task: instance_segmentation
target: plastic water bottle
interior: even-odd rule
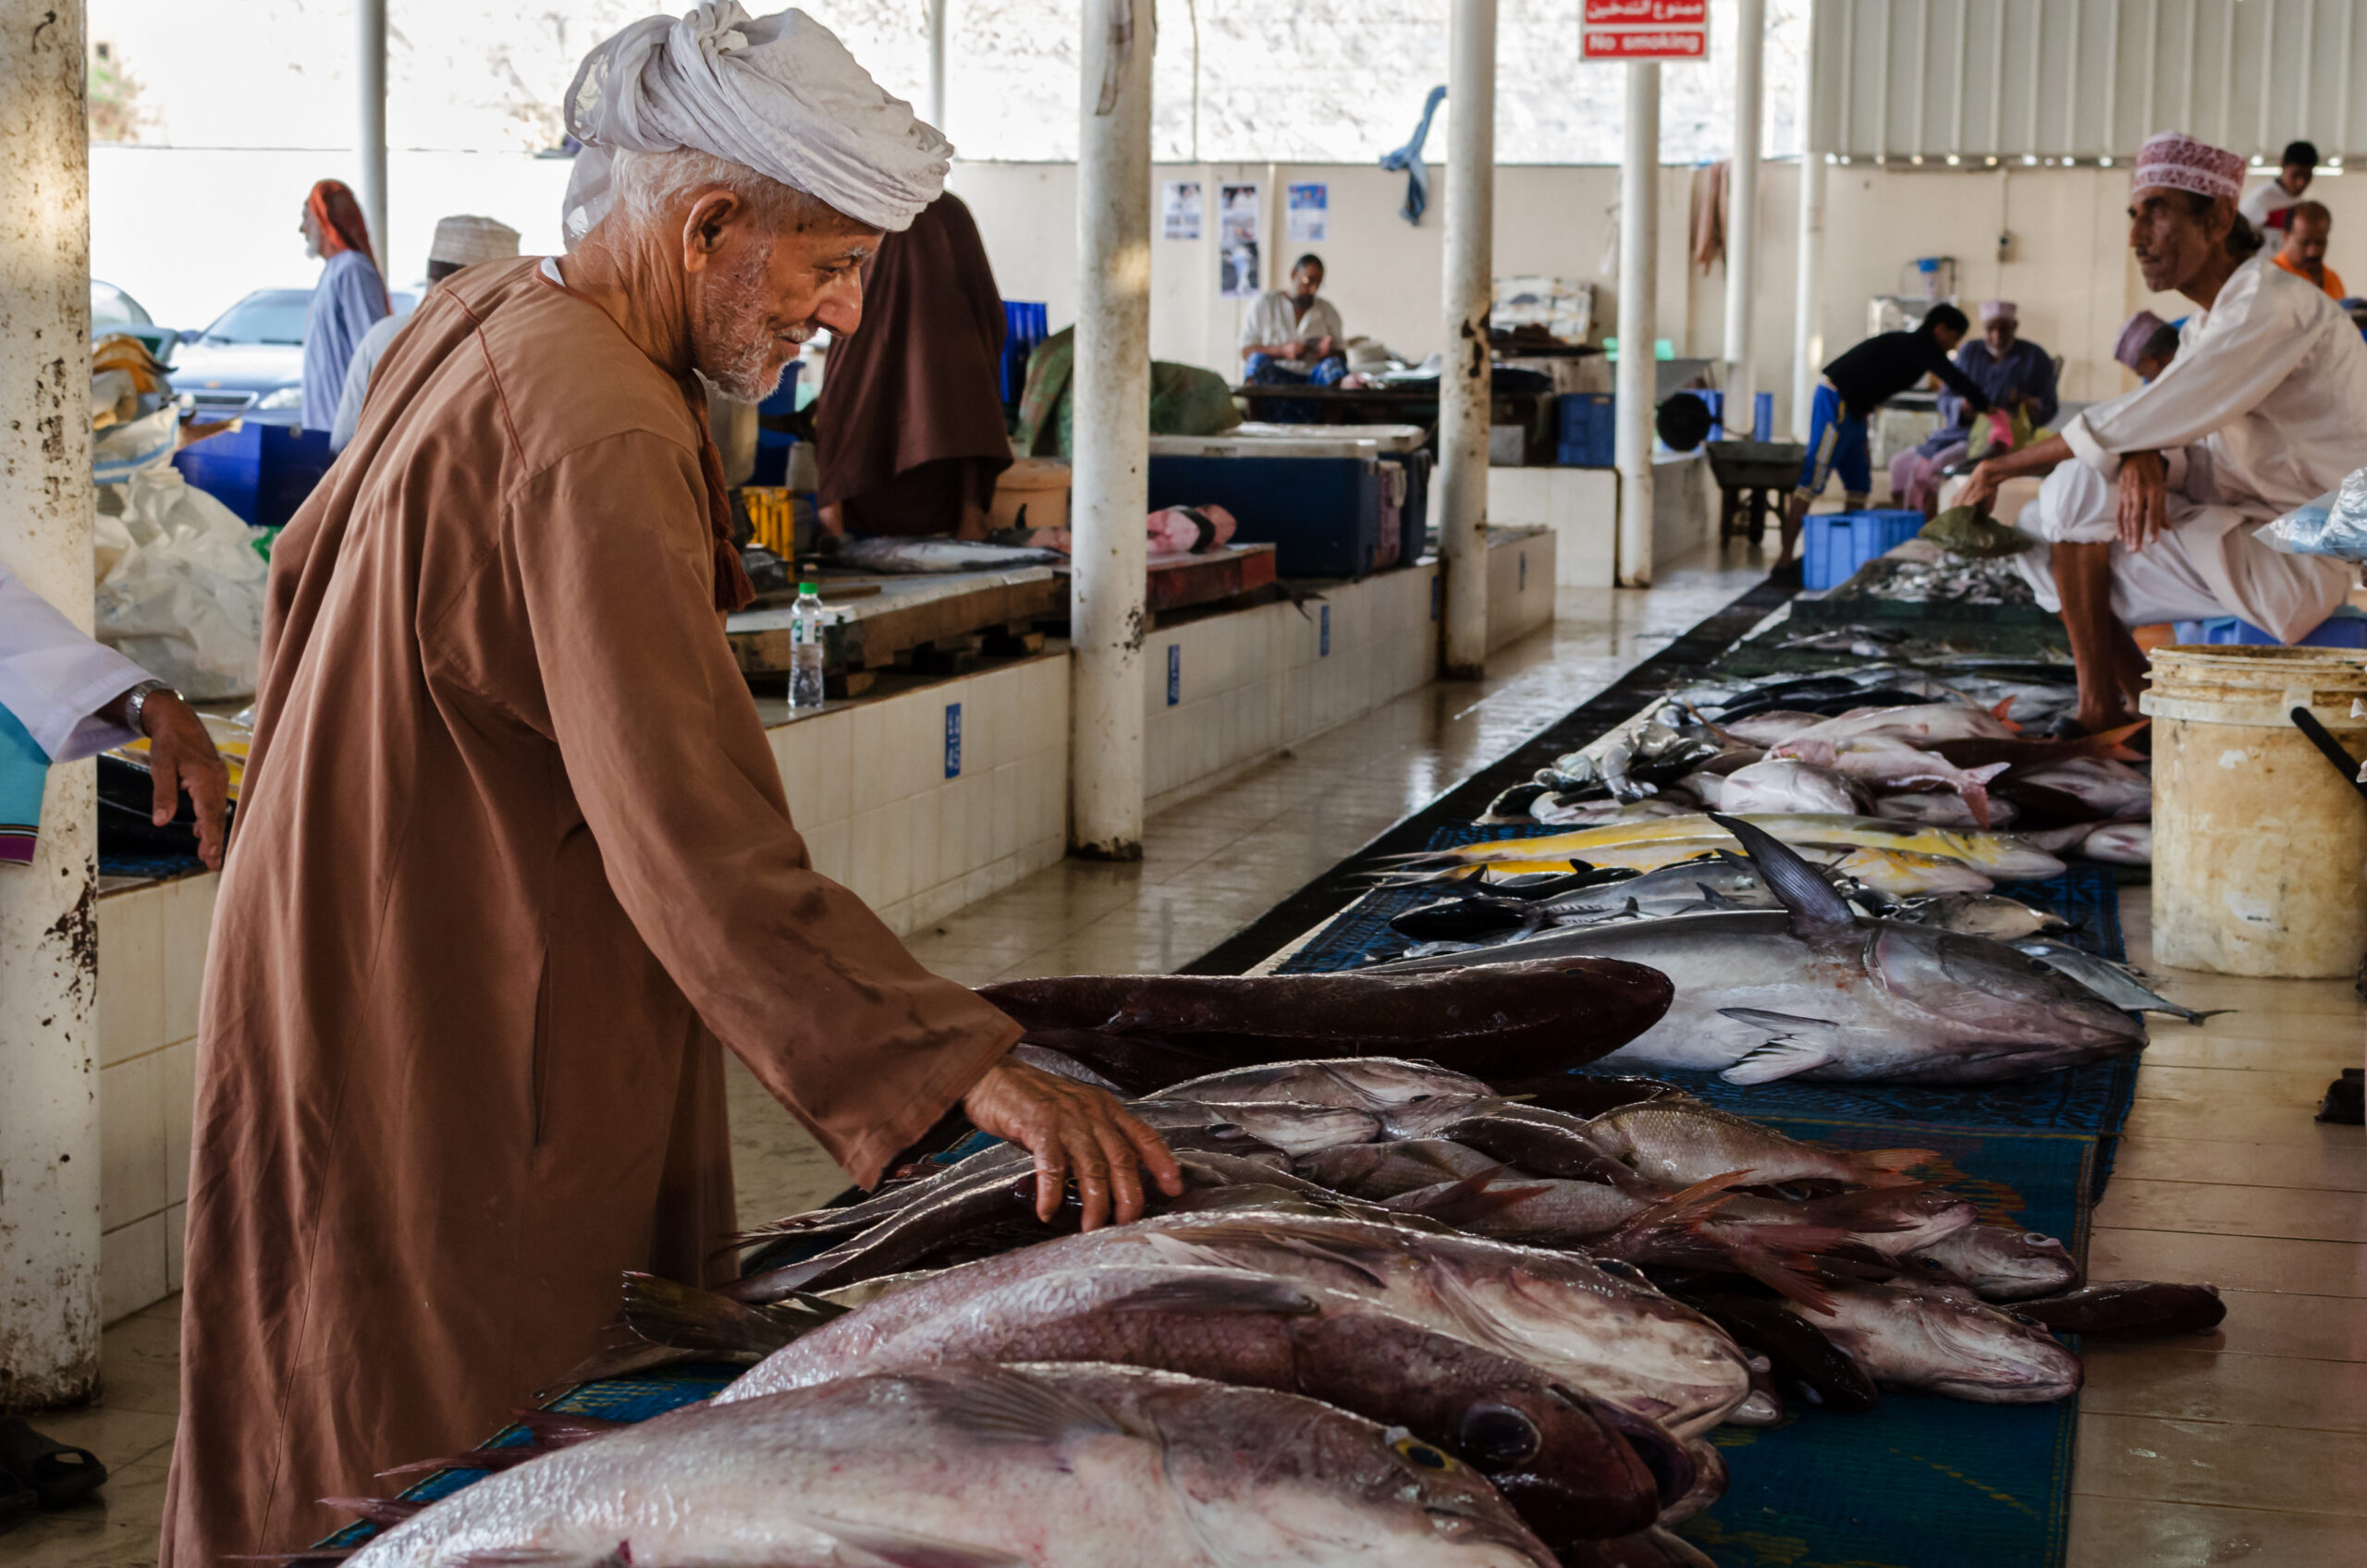
[[[791,646],[789,699],[791,708],[819,707],[825,701],[824,633],[828,617],[815,582],[807,582],[799,583],[798,596],[791,608]]]

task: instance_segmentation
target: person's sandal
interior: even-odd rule
[[[21,1416],[0,1417],[0,1476],[30,1490],[43,1510],[60,1509],[82,1501],[96,1491],[109,1478],[107,1469],[90,1451],[55,1441],[35,1431]],[[8,1513],[6,1499],[0,1495],[0,1516]]]

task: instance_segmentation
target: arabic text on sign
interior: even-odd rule
[[[1665,27],[1687,24],[1707,27],[1708,0],[1585,0],[1584,22],[1588,27],[1613,26],[1642,26]]]

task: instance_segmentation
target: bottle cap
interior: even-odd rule
[[[798,593],[803,594],[818,594],[818,587],[814,582],[801,582],[798,585]]]

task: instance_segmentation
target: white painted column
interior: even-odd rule
[[[1821,299],[1821,277],[1827,167],[1824,154],[1811,144],[1803,151],[1799,184],[1798,251],[1794,327],[1792,423],[1796,439],[1805,442],[1809,435],[1813,399],[1824,357],[1819,317]]]
[[[356,57],[358,196],[382,275],[390,280],[393,276],[386,225],[386,0],[355,0]]]
[[[100,1153],[97,1097],[93,764],[86,762],[49,769],[35,858],[30,867],[0,869],[0,1409],[33,1408],[88,1397],[96,1383],[100,1341]],[[0,140],[0,563],[85,629],[92,616],[92,492],[89,412],[89,237],[85,16],[82,0],[0,0],[0,101],[8,106],[6,137]]]
[[[1615,579],[1621,586],[1650,587],[1653,570],[1653,424],[1657,380],[1656,356],[1660,63],[1630,61],[1626,67],[1625,129],[1621,185],[1615,461],[1619,474],[1619,512]]]
[[[1726,241],[1725,357],[1727,361],[1725,425],[1728,438],[1748,439],[1751,427],[1753,396],[1758,387],[1755,337],[1756,252],[1763,88],[1764,0],[1737,0],[1737,45],[1735,55],[1735,121]]]
[[[1444,580],[1441,677],[1478,680],[1484,673],[1488,610],[1486,538],[1491,386],[1489,337],[1492,290],[1493,131],[1495,106],[1496,0],[1453,0],[1447,163],[1445,171],[1442,340],[1444,354],[1438,433],[1441,553]]]
[[[946,44],[948,0],[928,0],[927,10],[928,33],[929,94],[927,107],[927,121],[942,132],[946,127]]]
[[[1072,639],[1072,853],[1095,859],[1138,860],[1144,823],[1144,642],[1147,632],[1147,551],[1151,194],[1150,150],[1152,35],[1150,0],[1084,0],[1078,216],[1080,271],[1073,396]]]

